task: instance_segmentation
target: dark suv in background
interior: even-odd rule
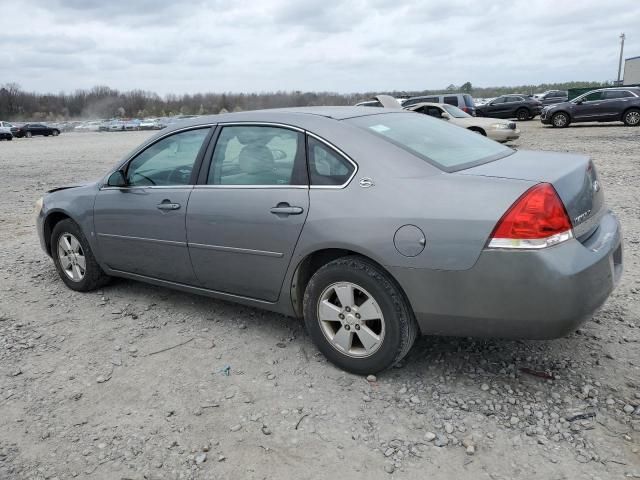
[[[594,90],[586,93],[570,101],[544,107],[541,116],[541,123],[550,124],[559,128],[567,127],[570,123],[589,122],[599,122],[622,121],[628,126],[640,126],[640,87],[620,87]]]
[[[476,115],[495,118],[516,118],[521,121],[532,119],[542,111],[542,103],[534,98],[523,95],[511,94],[509,95],[503,95],[496,98],[490,102],[476,107]]]
[[[564,102],[568,100],[568,92],[565,90],[549,90],[534,96],[537,100],[539,100],[544,106]]]

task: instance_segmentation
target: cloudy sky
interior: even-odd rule
[[[161,94],[204,91],[240,91],[305,90],[343,92],[432,89],[469,81],[478,86],[520,85],[573,80],[613,80],[617,74],[620,32],[626,32],[625,58],[640,55],[640,0],[411,0],[207,0],[19,0],[0,0],[0,83],[17,82],[25,89],[46,92],[106,85],[116,88],[153,90]]]

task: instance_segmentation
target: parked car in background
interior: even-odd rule
[[[50,127],[43,124],[37,123],[27,123],[19,127],[13,135],[19,138],[23,137],[30,138],[33,136],[57,136],[61,133],[59,129]]]
[[[476,106],[473,97],[468,94],[455,94],[437,94],[433,95],[412,97],[403,101],[401,106],[406,107],[419,103],[441,103],[455,106],[467,113],[471,115],[476,115]]]
[[[136,119],[129,119],[124,122],[124,129],[128,131],[137,130],[139,130],[140,122],[140,120]]]
[[[9,140],[9,141],[13,139],[13,134],[10,127],[6,126],[0,126],[0,140]]]
[[[0,128],[7,129],[8,129],[11,134],[12,132],[12,137],[15,136],[15,132],[17,131],[18,127],[15,125],[9,122],[4,121],[0,121]]]
[[[309,107],[234,113],[191,119],[155,134],[96,181],[53,189],[37,202],[36,228],[42,248],[52,259],[61,280],[72,290],[87,292],[101,288],[113,275],[253,306],[304,319],[309,335],[328,359],[347,371],[367,375],[393,366],[407,354],[418,334],[551,339],[574,331],[605,302],[623,274],[621,225],[607,207],[595,164],[585,155],[515,150],[444,121],[398,109],[369,109],[354,107]]]
[[[599,89],[588,92],[570,101],[544,107],[541,114],[541,122],[559,128],[568,127],[571,123],[592,122],[604,122],[621,121],[628,126],[640,126],[640,87],[621,87],[617,88]]]
[[[531,119],[540,114],[542,107],[542,103],[532,97],[521,95],[503,95],[496,98],[484,105],[477,106],[476,111],[477,116],[497,118],[516,118],[521,121],[527,120]]]
[[[544,105],[550,105],[567,101],[568,99],[568,92],[565,90],[549,90],[539,94],[533,96],[538,100]]]
[[[89,122],[84,122],[76,126],[75,125],[74,131],[79,132],[95,132],[100,131],[101,121],[87,121]]]
[[[146,118],[148,119],[143,119],[139,124],[139,129],[142,130],[158,130],[162,128],[163,128],[163,124],[162,124],[160,119],[158,118]]]
[[[471,116],[457,107],[448,104],[428,103],[418,103],[405,108],[405,109],[448,121],[453,124],[481,134],[499,142],[505,142],[518,139],[520,135],[520,131],[515,122],[503,120],[478,117]]]

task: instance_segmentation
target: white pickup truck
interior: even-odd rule
[[[11,140],[13,139],[13,135],[11,129],[14,126],[8,122],[0,121],[0,140]]]

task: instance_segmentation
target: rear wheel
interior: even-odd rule
[[[52,133],[53,136],[58,136],[60,132],[57,130],[53,130]]]
[[[56,224],[53,230],[51,238],[51,251],[55,266],[63,282],[71,289],[84,292],[96,289],[106,284],[110,280],[98,264],[94,257],[89,244],[79,226],[69,218]]]
[[[552,125],[555,127],[560,128],[564,128],[568,126],[570,122],[569,118],[567,114],[563,112],[558,112],[560,113],[555,113],[552,117]]]
[[[28,131],[25,133],[25,137],[27,138],[31,138],[32,136],[32,132]]]
[[[304,316],[307,330],[320,351],[333,363],[342,369],[358,374],[375,373],[390,367],[401,360],[408,352],[415,340],[418,330],[413,314],[403,294],[386,272],[376,265],[358,256],[350,256],[337,259],[320,268],[311,278],[304,294]]]
[[[623,122],[628,126],[640,126],[640,109],[629,109],[623,116]]]
[[[523,108],[516,110],[516,117],[519,121],[523,121],[528,120],[532,117],[528,109],[524,108]]]

